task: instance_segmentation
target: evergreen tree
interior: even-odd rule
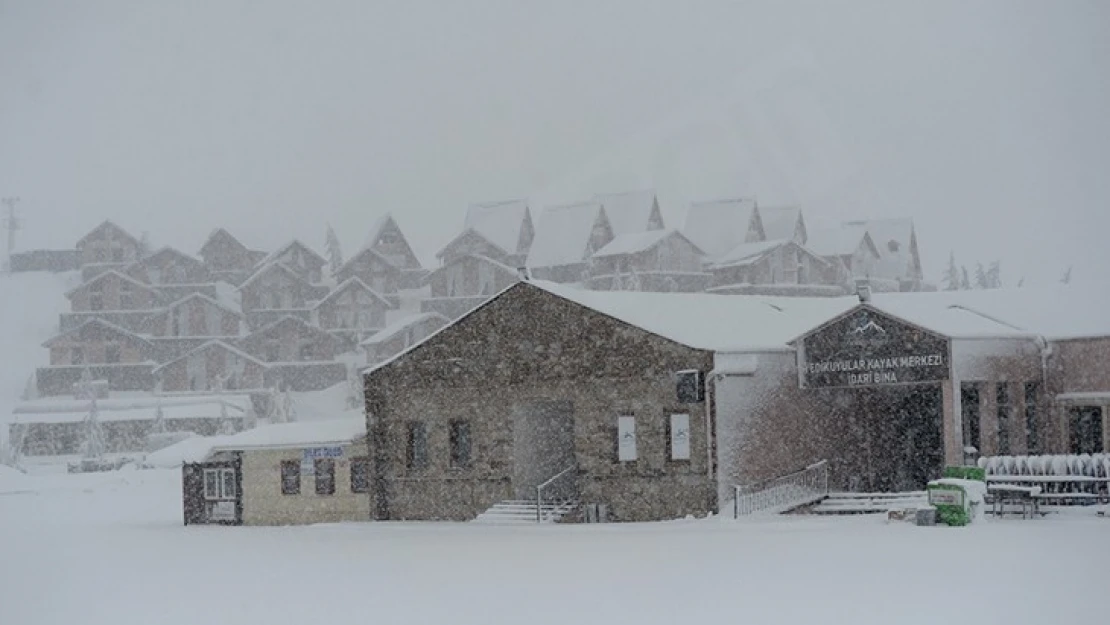
[[[969,278],[969,274],[966,266],[962,266],[961,269],[960,290],[970,290],[971,286]]]
[[[975,288],[980,289],[985,289],[989,288],[988,284],[987,275],[982,264],[977,262],[975,277]]]
[[[333,276],[338,273],[343,264],[343,258],[339,240],[333,228],[328,223],[327,228],[325,246],[328,259],[330,272]]]
[[[358,367],[353,363],[348,363],[347,381],[348,385],[347,406],[350,409],[361,408],[364,404],[364,394],[363,381],[361,376],[358,372]]]
[[[1000,275],[1000,261],[995,261],[990,264],[986,274],[986,279],[987,287],[992,289],[1001,288],[1002,286]]]
[[[1064,284],[1069,284],[1071,279],[1072,271],[1072,266],[1068,266],[1065,272],[1061,281]]]
[[[148,231],[142,231],[139,243],[139,257],[144,258],[152,252],[150,239]]]
[[[151,434],[162,434],[167,432],[163,409],[160,400],[156,405],[154,420],[151,427]]]
[[[952,291],[960,290],[960,274],[955,262],[954,256],[954,252],[950,252],[950,258],[948,268],[945,277],[945,290]]]

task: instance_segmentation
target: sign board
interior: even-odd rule
[[[342,447],[319,447],[317,448],[307,448],[303,449],[301,465],[301,472],[302,476],[315,476],[315,465],[314,460],[320,458],[339,458],[343,456]]]
[[[877,386],[895,384],[937,382],[950,379],[949,339],[906,323],[868,307],[861,307],[803,338],[799,350],[800,379],[803,386],[812,388]]]
[[[931,505],[942,505],[963,506],[964,493],[960,490],[950,489],[928,489],[928,500]]]
[[[622,462],[637,460],[637,446],[635,426],[635,416],[618,416],[618,460]]]
[[[670,414],[671,460],[690,460],[690,429],[689,414],[681,413]]]
[[[235,501],[223,501],[217,501],[212,504],[209,516],[210,520],[225,521],[235,521]]]

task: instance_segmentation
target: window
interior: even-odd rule
[[[299,359],[302,361],[313,361],[313,353],[312,346],[309,342],[300,346],[299,351]]]
[[[623,462],[637,461],[637,449],[635,416],[629,415],[623,415],[618,417],[617,438],[617,452],[618,461]]]
[[[70,351],[70,364],[77,365],[84,364],[84,352],[82,347],[73,347]]]
[[[105,348],[105,361],[108,363],[119,363],[121,356],[121,349],[118,343],[108,343]]]
[[[979,389],[975,383],[966,383],[961,385],[961,406],[964,447],[974,447],[977,452],[981,451],[980,428],[980,394]]]
[[[281,493],[284,495],[296,495],[300,493],[301,487],[301,472],[300,461],[296,460],[286,460],[281,462],[280,468],[281,476]]]
[[[669,449],[669,453],[671,460],[687,461],[690,460],[690,426],[689,414],[683,413],[670,414]]]
[[[124,251],[121,247],[117,246],[113,246],[111,250],[112,258],[112,262],[124,262]]]
[[[898,252],[900,248],[900,244],[895,240],[890,240],[887,245],[889,251],[894,253]]]
[[[90,288],[89,301],[89,309],[94,311],[99,310],[103,310],[104,306],[103,301],[103,296],[100,285],[98,284]]]
[[[466,421],[450,421],[450,466],[453,468],[468,468],[471,464],[471,454],[472,448],[470,427],[470,423]]]
[[[1104,452],[1103,445],[1102,408],[1095,406],[1071,407],[1068,412],[1069,430],[1069,449],[1071,454],[1087,454],[1100,453]]]
[[[426,424],[422,422],[410,422],[408,426],[406,449],[406,467],[413,470],[420,470],[426,468],[427,464],[427,431]]]
[[[351,476],[350,474],[351,490],[354,493],[368,493],[370,481],[370,465],[368,457],[357,457],[351,459],[350,464]]]
[[[335,461],[331,458],[318,458],[314,460],[315,484],[315,492],[319,495],[331,495],[335,493]]]
[[[1032,455],[1041,453],[1041,445],[1038,426],[1037,401],[1039,386],[1037,382],[1028,382],[1024,386],[1025,430],[1026,437],[1027,453]]]
[[[997,386],[996,394],[997,402],[998,428],[998,444],[997,455],[1006,455],[1010,454],[1010,430],[1011,426],[1009,388],[1008,384],[1004,382],[1000,382]]]
[[[236,496],[236,479],[235,470],[231,468],[213,468],[209,469],[204,469],[204,497],[208,500],[221,500],[234,499]]]
[[[129,310],[136,308],[134,298],[133,288],[131,284],[124,282],[119,285],[119,296],[120,300],[119,307],[122,310]]]

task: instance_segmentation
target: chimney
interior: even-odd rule
[[[857,278],[855,281],[857,295],[861,304],[869,303],[871,299],[871,287],[868,278]]]
[[[517,268],[518,278],[523,281],[527,281],[531,278],[527,267],[522,266]]]

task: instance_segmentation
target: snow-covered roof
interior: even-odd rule
[[[438,319],[445,325],[450,322],[450,319],[441,314],[433,312],[428,312],[407,316],[399,319],[388,325],[361,342],[360,345],[367,346],[379,344],[392,338],[408,328],[427,321]]]
[[[338,275],[347,272],[349,268],[361,260],[364,255],[376,256],[387,269],[400,272],[400,268],[395,265],[387,258],[382,254],[376,250],[369,247],[364,247],[345,261],[336,273]]]
[[[90,238],[96,235],[103,230],[110,229],[123,236],[135,244],[139,244],[139,240],[113,221],[109,219],[102,222],[77,241],[75,247],[79,248]]]
[[[327,260],[321,255],[298,239],[293,239],[283,245],[269,255],[260,263],[265,265],[277,261],[287,251],[295,247],[299,247],[306,254],[308,258],[314,260],[318,266],[323,266],[327,264]]]
[[[308,284],[299,274],[284,263],[276,260],[270,260],[260,265],[258,269],[238,287],[239,292],[248,287],[262,276],[273,271],[281,271],[296,281]]]
[[[464,254],[452,258],[441,266],[428,273],[428,278],[447,270],[454,265],[467,259],[472,259],[482,263],[487,264],[496,269],[510,274],[514,276],[518,275],[518,269],[510,266],[484,255],[476,254]]]
[[[464,223],[464,229],[471,229],[480,234],[490,242],[510,254],[523,252],[519,247],[521,232],[529,211],[527,200],[523,199],[506,200],[471,204],[468,208]]]
[[[680,237],[685,240],[700,253],[702,252],[680,232],[673,229],[636,232],[619,235],[599,250],[593,254],[593,258],[599,258],[638,253],[650,250],[664,240],[672,236]]]
[[[238,306],[233,307],[224,302],[220,301],[200,292],[193,292],[182,297],[166,306],[166,311],[171,310],[192,299],[199,299],[237,316],[242,316],[241,308]]]
[[[867,231],[879,254],[879,260],[875,266],[875,275],[885,278],[897,279],[909,276],[915,268],[916,260],[912,255],[911,242],[913,237],[914,227],[912,219],[906,218],[892,218],[890,219],[866,220],[845,222],[849,226],[863,227]]]
[[[690,347],[714,351],[776,351],[787,349],[787,343],[802,333],[851,308],[859,301],[855,298],[818,298],[741,295],[720,295],[704,293],[666,293],[619,291],[593,291],[542,281],[530,281],[531,285],[653,333]]]
[[[228,309],[242,311],[241,295],[236,286],[224,281],[216,281],[214,284],[216,295],[215,299]]]
[[[204,255],[209,246],[214,244],[221,238],[226,240],[237,246],[243,250],[249,250],[239,239],[232,235],[224,228],[219,227],[212,230],[197,253]]]
[[[268,334],[277,328],[284,324],[291,323],[295,325],[303,332],[320,337],[327,337],[328,341],[341,342],[341,340],[329,332],[297,316],[290,314],[286,314],[280,318],[250,333],[244,340],[250,340],[260,336]]]
[[[135,261],[131,266],[140,266],[148,264],[151,261],[161,256],[172,256],[194,265],[203,265],[203,262],[199,259],[182,251],[170,246],[163,246],[163,247]]]
[[[797,207],[760,207],[760,212],[766,239],[770,240],[783,239],[793,239],[798,222],[801,217],[801,209]]]
[[[726,253],[747,240],[753,215],[757,210],[755,200],[748,198],[733,198],[717,200],[693,202],[690,206],[682,231],[690,240],[711,257],[716,257]]]
[[[643,232],[649,229],[651,213],[656,204],[656,196],[654,191],[647,190],[616,193],[606,193],[594,195],[594,199],[603,205],[615,236]]]
[[[809,231],[806,247],[816,254],[823,257],[844,256],[849,256],[855,253],[864,239],[869,237],[866,229],[861,226],[842,225],[844,226]]]
[[[263,367],[268,367],[267,363],[236,347],[220,339],[212,339],[183,354],[156,367],[152,370],[155,374],[174,363],[187,359],[196,353],[202,352],[210,347],[215,346],[244,359]]]
[[[296,448],[334,444],[348,444],[365,435],[366,431],[365,419],[361,417],[304,422],[287,423],[261,426],[232,435],[217,438],[211,448],[213,452],[222,450],[233,451],[256,449]]]
[[[86,328],[92,325],[100,326],[115,333],[132,338],[138,341],[149,345],[149,340],[144,336],[131,331],[121,326],[112,323],[100,317],[93,317],[86,320],[78,326],[52,337],[42,344],[43,347],[49,347],[61,339],[68,336],[82,332]],[[118,363],[121,364],[137,364],[135,363]]]
[[[67,291],[64,295],[68,298],[74,294],[88,288],[94,284],[110,276],[113,276],[131,285],[153,293],[158,293],[157,289],[132,277],[113,269],[111,269],[100,273],[91,279]]]
[[[381,302],[385,306],[390,306],[389,300],[367,285],[360,279],[356,276],[353,276],[341,283],[328,293],[325,297],[318,301],[314,307],[318,308],[324,304],[348,289],[355,288],[361,289],[369,293]]]
[[[98,418],[103,422],[118,421],[153,420],[160,404],[164,419],[215,418],[225,417],[236,419],[244,417],[250,402],[249,397],[242,396],[146,397],[106,398],[97,400]],[[25,402],[12,410],[13,420],[18,423],[71,423],[83,421],[89,415],[90,401],[55,398],[48,398]]]
[[[600,216],[605,214],[602,205],[595,201],[584,202],[545,208],[541,216],[535,237],[528,256],[527,264],[530,268],[553,267],[577,264],[585,260],[589,242],[594,226]]]
[[[714,265],[719,266],[725,266],[735,264],[745,260],[754,260],[759,258],[773,250],[790,243],[788,239],[780,239],[749,243],[741,243],[726,253],[718,257]]]

